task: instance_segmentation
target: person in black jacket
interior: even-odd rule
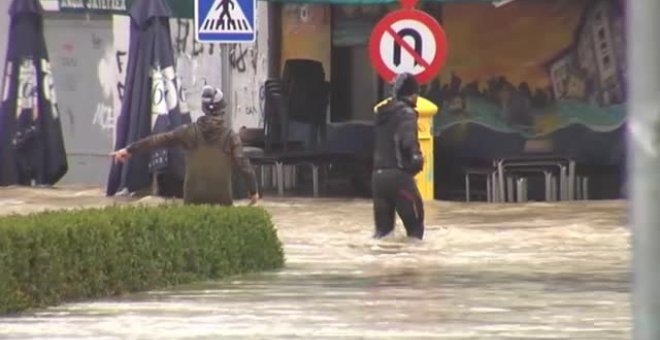
[[[393,231],[395,224],[395,210],[403,221],[408,237],[423,239],[424,233],[424,211],[421,196],[414,180],[414,176],[422,170],[424,161],[419,145],[417,129],[417,118],[419,113],[415,110],[419,87],[415,77],[408,73],[404,73],[396,76],[392,90],[392,98],[377,108],[375,122],[374,168],[372,177],[375,230],[374,238],[383,238]]]

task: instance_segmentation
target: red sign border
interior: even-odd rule
[[[440,71],[446,60],[448,47],[446,35],[444,30],[440,24],[430,15],[424,11],[413,9],[401,9],[388,14],[377,23],[372,31],[370,38],[369,45],[370,56],[373,66],[382,78],[389,82],[395,78],[396,74],[385,65],[380,54],[380,40],[384,34],[388,34],[387,29],[396,22],[402,20],[414,20],[420,22],[430,29],[435,39],[436,47],[436,56],[430,63],[430,68],[426,69],[415,77],[420,84],[425,84],[434,78]]]

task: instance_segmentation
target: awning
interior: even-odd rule
[[[282,3],[311,4],[320,4],[343,5],[375,5],[390,4],[400,2],[397,0],[259,0],[257,1],[274,2]],[[422,0],[419,2],[447,3],[492,3],[494,0]]]
[[[58,0],[58,7],[61,12],[75,12],[84,13],[107,14],[118,14],[129,15],[128,10],[132,5],[135,0],[96,1],[90,0]],[[172,16],[182,18],[193,18],[194,4],[193,0],[165,0],[172,11]]]
[[[79,0],[75,1],[67,0],[59,0],[61,11],[68,11],[98,13],[127,14],[127,10],[135,0],[127,0],[112,2],[98,2],[87,0]],[[257,1],[281,3],[306,4],[354,5],[379,5],[396,3],[399,0],[257,0]],[[193,18],[194,4],[192,0],[166,0],[172,11],[173,17],[180,18]],[[448,3],[493,3],[495,0],[422,0],[419,2]],[[113,6],[105,5],[106,3],[113,4]]]

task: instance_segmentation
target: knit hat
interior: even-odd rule
[[[392,89],[393,97],[397,98],[409,96],[419,93],[419,85],[417,81],[413,75],[409,73],[402,73],[397,75],[393,83]]]
[[[219,109],[224,108],[224,96],[223,92],[219,89],[211,86],[205,85],[202,89],[202,95],[201,93],[202,101],[202,106],[204,113],[208,114],[219,113]]]

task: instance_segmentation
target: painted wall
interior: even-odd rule
[[[615,164],[623,161],[625,148],[622,133],[626,120],[626,90],[627,67],[624,24],[621,2],[617,0],[575,0],[550,2],[514,2],[500,8],[482,4],[446,4],[443,8],[442,19],[450,44],[449,58],[442,75],[425,88],[424,95],[443,107],[435,122],[435,134],[441,138],[442,146],[464,156],[486,158],[522,153],[536,149],[555,152],[574,157],[584,162]]]
[[[330,6],[326,5],[316,5],[306,4],[302,5],[294,4],[284,4],[282,7],[282,37],[281,66],[283,70],[285,60],[299,58],[310,59],[320,61],[323,65],[326,77],[326,81],[330,79],[331,67],[331,33]]]

